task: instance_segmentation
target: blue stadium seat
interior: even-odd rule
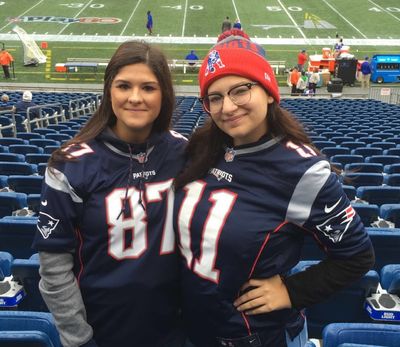
[[[383,219],[394,223],[396,228],[400,228],[400,200],[398,203],[390,204],[384,204],[380,206],[380,210],[379,214],[382,219],[383,217]],[[400,263],[400,258],[399,261]]]
[[[49,129],[57,130],[55,131],[66,130],[70,128],[66,125],[54,124],[52,124],[47,127]]]
[[[365,142],[364,144],[358,141],[345,141],[341,143],[341,146],[344,147],[350,148],[350,150],[352,150],[359,147],[364,147],[366,146]],[[358,153],[353,153],[356,154]]]
[[[350,185],[342,184],[342,187],[347,196],[350,201],[354,200],[356,197],[356,189],[355,187]]]
[[[38,146],[43,148],[47,146],[60,146],[61,144],[60,142],[55,140],[49,139],[33,139],[29,140],[29,142],[30,144]]]
[[[41,135],[45,135],[49,133],[57,133],[57,130],[48,128],[37,128],[32,132],[37,133]]]
[[[342,154],[350,154],[350,149],[346,147],[342,147],[336,146],[334,147],[326,147],[322,148],[321,153],[325,154],[328,157],[332,157],[333,155]]]
[[[317,141],[313,141],[313,144],[320,150],[325,147],[332,147],[336,146],[336,143],[332,141],[326,140],[327,141],[319,140]]]
[[[389,174],[384,176],[384,183],[390,186],[400,186],[400,173],[395,174],[395,173],[393,174]]]
[[[6,250],[12,254],[14,258],[27,259],[35,252],[31,247],[36,230],[37,218],[29,217],[5,217],[0,219],[0,248]]]
[[[380,281],[382,288],[386,290],[389,293],[397,295],[400,295],[400,262],[396,264],[388,264],[382,267],[381,271],[380,272]]]
[[[29,153],[30,154],[26,154],[25,159],[27,163],[32,164],[47,163],[50,158],[50,154],[44,153],[43,154]]]
[[[396,143],[392,142],[382,141],[378,142],[374,142],[370,144],[366,145],[372,147],[376,147],[381,148],[385,150],[386,149],[394,148],[396,147]]]
[[[313,305],[306,309],[306,313],[309,336],[313,338],[321,339],[323,328],[330,323],[339,322],[370,322],[370,318],[364,307],[365,298],[371,295],[371,293],[376,292],[379,282],[379,275],[376,271],[371,270],[355,283],[341,290],[323,302]],[[307,261],[301,262],[296,266],[295,271],[302,271],[316,263]]]
[[[8,178],[8,185],[13,191],[28,194],[40,194],[43,180],[43,176],[33,175],[28,176],[24,175],[10,175]]]
[[[40,209],[41,198],[41,194],[28,194],[27,197],[27,203],[28,207],[31,211],[35,212],[36,216],[39,213]]]
[[[54,320],[51,314],[47,312],[17,311],[8,310],[6,311],[0,311],[0,346],[15,347],[62,347],[57,329],[55,325]]]
[[[351,163],[345,165],[345,171],[356,172],[369,172],[382,173],[384,168],[383,164],[377,163]]]
[[[361,146],[356,148],[351,151],[351,154],[361,155],[365,157],[375,155],[381,155],[383,154],[383,150],[382,148],[374,147],[361,147]]]
[[[28,144],[28,141],[20,138],[8,137],[3,137],[5,138],[0,138],[0,145],[5,146],[9,146],[15,144]]]
[[[396,148],[385,149],[383,152],[384,155],[393,155],[400,156],[400,148],[398,147]],[[400,141],[400,138],[399,139]]]
[[[330,158],[331,162],[336,162],[340,163],[344,166],[347,164],[361,162],[359,163],[364,162],[364,160],[363,156],[359,155],[345,154],[338,154],[340,155],[335,155]]]
[[[356,196],[361,199],[371,204],[375,204],[379,205],[397,203],[400,201],[400,187],[384,186],[362,186],[357,188]]]
[[[46,134],[45,137],[47,139],[55,140],[60,142],[61,143],[65,142],[71,139],[72,137],[73,136],[66,134],[59,133],[55,134]]]
[[[25,160],[25,159],[24,155],[15,153],[0,153],[0,161],[7,162],[24,162]]]
[[[378,205],[370,204],[356,203],[352,203],[351,205],[360,217],[363,223],[366,227],[371,226],[371,223],[377,220],[380,215],[380,210]]]
[[[367,227],[366,229],[374,246],[375,254],[375,262],[374,269],[378,271],[384,266],[388,264],[393,264],[399,262],[400,236],[400,229],[378,228]]]
[[[11,254],[11,253],[4,251],[0,251],[0,281],[1,281],[5,278],[3,277],[7,277],[11,275],[11,266],[13,261],[13,257]]]
[[[387,165],[400,163],[400,157],[396,155],[371,155],[373,156],[366,157],[365,162],[370,163],[380,163],[384,165]]]
[[[45,146],[44,149],[44,153],[47,154],[53,154],[51,153],[55,151],[55,150],[60,148],[60,146],[56,146],[52,145],[54,146]]]
[[[35,128],[35,132],[17,132],[17,136],[15,137],[23,139],[28,140],[35,138],[43,138],[43,135],[40,134],[36,132],[36,130]]]
[[[9,148],[9,152],[12,153],[17,153],[25,155],[29,153],[43,153],[43,149],[42,148],[35,145],[24,145],[16,144],[14,145],[10,145]]]
[[[26,194],[22,193],[14,192],[0,192],[0,218],[5,216],[9,216],[13,214],[11,213],[16,210],[21,209],[27,206],[26,198]]]
[[[13,277],[13,279],[23,286],[26,294],[26,297],[22,300],[18,306],[18,310],[35,311],[39,311],[48,312],[48,309],[39,291],[38,287],[40,278],[39,271],[39,259],[30,257],[29,259],[14,259],[11,266],[11,270]]]
[[[322,338],[324,347],[343,347],[345,346],[350,347],[351,345],[360,347],[364,346],[377,347],[398,347],[400,339],[400,325],[387,324],[381,323],[360,323],[333,323],[326,326],[323,331]]]
[[[400,173],[400,164],[387,164],[389,165],[384,165],[383,171],[387,174],[391,174]]]
[[[0,161],[0,175],[32,175],[36,173],[37,173],[37,166],[34,164],[29,164],[25,162],[24,163],[20,162],[8,162]]]
[[[347,185],[351,185],[357,188],[357,187],[364,186],[377,186],[382,185],[384,178],[383,174],[381,173],[375,173],[355,172],[345,172],[343,178],[343,182]]]

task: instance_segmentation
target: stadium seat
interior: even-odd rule
[[[348,185],[342,184],[342,187],[347,196],[350,201],[354,200],[356,197],[356,188],[354,186],[350,185]]]
[[[382,148],[374,147],[361,147],[361,146],[356,148],[351,151],[351,154],[361,155],[365,157],[375,155],[381,155],[383,154],[383,150]]]
[[[400,200],[398,203],[392,204],[384,204],[380,206],[380,211],[379,213],[380,217],[395,224],[395,228],[400,228]],[[399,258],[399,262],[400,264],[400,260]]]
[[[395,148],[397,143],[391,142],[379,141],[381,142],[374,142],[370,144],[369,144],[366,146],[381,148],[384,150],[390,149],[391,148]]]
[[[7,162],[24,162],[25,160],[25,159],[24,155],[15,153],[0,153],[0,161]]]
[[[37,218],[31,217],[5,217],[0,219],[0,250],[6,250],[12,254],[14,258],[27,259],[35,252],[31,247],[36,230]]]
[[[26,195],[27,194],[15,192],[0,192],[0,218],[5,216],[9,216],[13,214],[11,213],[16,210],[21,209],[27,206]]]
[[[3,137],[5,138],[0,138],[0,145],[5,146],[9,146],[15,144],[28,144],[28,141],[20,138],[8,137]]]
[[[313,144],[320,150],[325,147],[332,147],[336,146],[336,143],[332,141],[326,140],[327,141],[319,140],[317,141],[313,141]]]
[[[391,149],[386,149],[383,151],[383,155],[393,155],[400,156],[400,148],[389,148]],[[400,141],[400,138],[399,139]]]
[[[379,205],[388,204],[398,203],[400,200],[400,187],[384,186],[362,186],[357,188],[357,192],[356,194],[357,198],[364,200],[371,204],[375,204]]]
[[[19,311],[7,310],[5,311],[0,311],[0,346],[11,347],[62,347],[57,329],[55,325],[54,320],[51,314],[46,312]]]
[[[13,191],[28,194],[40,194],[41,192],[42,184],[43,180],[43,176],[36,176],[30,175],[32,176],[20,175],[10,175],[8,178],[8,185]]]
[[[376,292],[379,282],[379,275],[375,270],[371,270],[366,274],[357,282],[341,290],[323,302],[310,306],[305,310],[307,321],[309,337],[320,339],[322,335],[323,328],[330,323],[339,322],[370,322],[370,318],[364,307],[365,298],[371,295],[371,293]],[[291,271],[297,272],[305,270],[306,268],[315,264],[317,262],[302,261]]]
[[[384,266],[388,264],[394,264],[399,262],[400,236],[400,229],[378,228],[367,227],[366,229],[370,237],[371,241],[374,246],[375,254],[375,262],[374,269],[378,271]]]
[[[384,178],[383,174],[381,173],[371,173],[357,172],[353,173],[349,172],[345,172],[343,178],[343,182],[347,185],[351,185],[357,188],[357,187],[364,186],[377,186],[382,185]]]
[[[43,148],[47,146],[59,146],[62,144],[58,141],[54,140],[44,138],[46,139],[33,139],[29,140],[29,143],[33,145],[35,145]]]
[[[400,339],[400,325],[377,323],[361,323],[357,322],[355,323],[334,323],[327,325],[324,329],[322,334],[323,344],[324,347],[345,347],[356,346],[363,347],[361,346],[380,347],[398,347]]]
[[[40,278],[39,271],[39,259],[34,259],[33,260],[31,256],[29,259],[14,259],[11,266],[11,270],[13,277],[13,279],[23,286],[26,294],[26,297],[22,300],[18,306],[18,310],[35,311],[39,311],[48,312],[48,309],[39,291],[38,287]]]
[[[391,186],[400,186],[400,174],[389,174],[384,176],[384,184]]]
[[[334,146],[336,147],[326,147],[322,148],[321,153],[325,154],[328,157],[332,157],[333,155],[342,154],[350,154],[350,149],[345,147],[338,147]]]
[[[61,143],[65,142],[71,139],[72,137],[73,136],[66,134],[59,133],[55,134],[47,134],[45,135],[45,139],[49,139],[59,141]]]
[[[52,145],[54,146],[45,146],[44,149],[44,153],[47,154],[53,154],[51,153],[55,151],[55,150],[60,148],[60,146],[56,146]]]
[[[57,130],[48,128],[37,128],[32,132],[37,133],[41,135],[45,135],[49,133],[57,133]]]
[[[380,211],[379,206],[373,204],[353,203],[351,205],[360,217],[362,221],[365,226],[371,226],[371,223],[377,220],[380,215]]]
[[[29,164],[25,162],[24,163],[20,162],[8,162],[0,161],[0,175],[32,175],[36,173],[37,173],[37,166],[34,164]]]
[[[30,154],[26,154],[25,159],[26,162],[30,164],[36,164],[43,163],[47,163],[50,158],[50,154],[44,153],[43,154],[29,153]]]
[[[388,264],[382,267],[381,271],[380,272],[380,281],[382,288],[386,290],[389,293],[397,295],[400,295],[400,262],[396,264]]]
[[[28,140],[36,138],[43,138],[43,136],[39,133],[36,132],[36,130],[35,128],[35,132],[17,132],[17,136],[15,137],[23,139]]]
[[[0,282],[5,278],[3,277],[7,277],[11,275],[11,266],[13,261],[13,257],[11,254],[11,253],[4,251],[0,251]]]
[[[345,171],[348,172],[348,171],[353,172],[369,172],[382,173],[384,168],[383,164],[377,163],[351,163],[345,165]]]
[[[25,155],[29,153],[43,153],[43,149],[42,148],[35,145],[24,145],[16,144],[14,145],[10,145],[9,148],[9,152],[12,153],[16,153]]]
[[[400,163],[400,157],[396,155],[371,155],[373,156],[366,157],[365,160],[366,163],[380,163],[384,165],[387,165]]]
[[[357,141],[345,141],[341,143],[341,146],[344,147],[350,148],[350,150],[352,150],[359,147],[364,147],[367,145]],[[356,154],[358,153],[353,153]],[[352,152],[351,154],[353,154]]]
[[[400,173],[400,164],[390,164],[388,165],[384,165],[383,169],[384,173],[389,174],[391,174]]]
[[[39,194],[28,194],[27,197],[27,204],[29,209],[37,214],[39,213],[40,209],[41,195]]]
[[[344,154],[338,154],[340,155],[335,155],[330,158],[331,162],[336,162],[340,163],[344,166],[347,164],[361,162],[359,163],[364,162],[364,157],[360,155]]]

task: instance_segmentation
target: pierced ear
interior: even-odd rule
[[[273,97],[268,95],[267,102],[268,104],[272,104],[274,101]]]

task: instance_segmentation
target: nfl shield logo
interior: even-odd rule
[[[227,148],[225,153],[224,158],[226,162],[232,162],[234,159],[236,152],[231,148]]]
[[[138,154],[137,157],[138,162],[141,164],[145,163],[146,159],[146,153],[142,152]]]

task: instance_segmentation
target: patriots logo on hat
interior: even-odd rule
[[[222,61],[219,52],[216,50],[212,50],[209,54],[207,62],[207,67],[205,71],[205,75],[206,77],[209,73],[213,73],[216,71],[216,67],[214,66],[218,66],[220,68],[224,68],[225,66]]]
[[[56,228],[59,222],[59,219],[56,219],[49,215],[43,212],[39,212],[39,218],[37,224],[37,228],[40,232],[45,240],[46,239],[50,236],[50,235],[52,231]]]
[[[343,236],[348,229],[355,215],[355,211],[351,205],[350,205],[333,216],[329,218],[324,222],[316,226],[319,231],[320,231],[331,240],[335,243],[340,242]]]

